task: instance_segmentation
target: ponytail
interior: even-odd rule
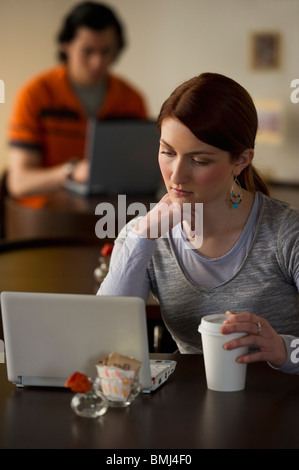
[[[260,192],[270,197],[270,190],[268,185],[264,178],[263,178],[252,164],[249,164],[241,173],[238,177],[238,179],[242,187],[252,193]]]

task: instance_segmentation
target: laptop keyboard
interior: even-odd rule
[[[152,380],[154,386],[158,386],[167,380],[169,376],[175,369],[176,363],[175,361],[167,360],[150,360],[150,368]]]

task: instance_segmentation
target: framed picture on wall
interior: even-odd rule
[[[281,64],[281,35],[276,32],[262,32],[260,33],[253,33],[251,36],[251,65],[252,69],[257,70],[274,70],[280,68]]]

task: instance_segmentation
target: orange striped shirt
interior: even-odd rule
[[[87,115],[83,107],[69,84],[66,66],[60,65],[35,77],[20,90],[10,120],[8,130],[8,140],[11,145],[32,149],[40,150],[43,166],[51,166],[65,162],[73,158],[84,158],[84,152]],[[124,80],[113,75],[109,75],[106,95],[96,117],[102,119],[120,117],[133,117],[142,119],[147,117],[146,107],[142,96]]]

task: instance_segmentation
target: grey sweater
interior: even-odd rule
[[[159,301],[164,321],[182,353],[202,353],[201,338],[198,329],[202,316],[217,313],[223,313],[227,310],[238,312],[249,311],[267,319],[274,329],[284,337],[288,350],[289,358],[282,370],[293,372],[299,368],[290,361],[291,350],[290,344],[293,337],[299,337],[299,295],[295,280],[299,280],[299,212],[291,208],[285,203],[260,195],[260,204],[253,238],[249,250],[234,275],[216,287],[208,289],[196,285],[187,275],[176,253],[175,242],[170,232],[169,237],[157,239],[153,249],[146,256],[132,259],[133,254],[127,253],[123,259],[131,260],[129,264],[123,264],[118,256],[111,272],[103,284],[99,293],[106,295],[135,295],[144,288],[146,271],[150,284],[150,288]],[[126,275],[127,281],[119,291],[117,277],[122,278]],[[147,239],[140,242],[146,244]]]

